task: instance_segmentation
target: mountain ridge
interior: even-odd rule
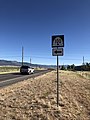
[[[22,62],[15,61],[5,60],[0,60],[0,66],[21,66],[22,64],[22,63]],[[57,66],[55,65],[47,65],[35,64],[31,64],[32,67],[41,67],[50,68],[48,67],[52,68],[55,68]],[[23,63],[25,66],[26,65],[30,66],[30,63],[26,62]]]

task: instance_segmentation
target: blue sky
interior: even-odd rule
[[[56,57],[52,56],[51,37],[53,35],[62,35],[63,33],[65,40],[64,38],[65,43],[64,52],[64,56],[60,57],[59,56],[59,60],[60,64],[82,64],[82,59],[84,55],[85,59],[85,62],[90,62],[90,0],[0,0],[0,59],[10,60],[21,61],[21,55],[22,45],[24,48],[24,60],[25,62],[29,62],[31,57],[32,63],[43,64],[56,64]]]

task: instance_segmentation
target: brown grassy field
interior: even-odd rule
[[[21,82],[15,84],[4,88],[2,89],[0,89],[0,120],[90,120],[90,80],[88,79],[86,79],[77,74],[78,73],[67,71],[60,71],[60,74],[59,79],[60,77],[59,84],[59,97],[60,95],[59,102],[59,106],[57,109],[56,100],[56,71],[52,71],[41,76]]]
[[[20,71],[20,67],[16,66],[0,66],[0,74],[4,74],[8,73],[19,72]]]

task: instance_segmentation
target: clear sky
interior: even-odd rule
[[[29,62],[31,57],[32,63],[43,64],[56,64],[56,57],[52,56],[51,37],[53,35],[62,35],[63,33],[65,40],[64,38],[65,43],[64,52],[64,56],[59,57],[59,60],[60,64],[82,64],[82,59],[84,55],[85,59],[85,62],[90,62],[90,0],[0,0],[0,59],[10,60],[21,61],[21,55],[22,45],[24,48],[24,60],[25,62]]]

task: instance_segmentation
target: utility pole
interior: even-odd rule
[[[83,66],[84,64],[84,55],[83,57]]]
[[[83,72],[85,67],[84,64],[85,66],[84,61],[84,55],[83,58]]]
[[[30,67],[31,65],[31,57],[30,59]]]
[[[22,47],[22,64],[23,66],[23,62],[24,50],[23,45]]]

